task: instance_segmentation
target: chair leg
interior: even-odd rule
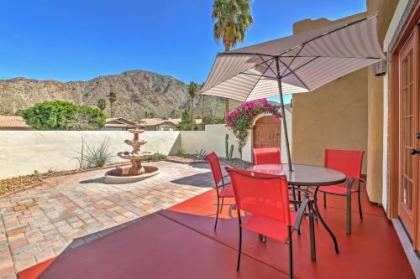
[[[297,192],[298,194],[298,201],[301,202],[302,200],[301,193],[302,192],[298,190]],[[300,186],[296,186],[298,187],[299,190],[300,188]]]
[[[237,271],[239,271],[240,267],[241,254],[242,240],[242,227],[240,223],[239,225],[239,243],[237,259]]]
[[[217,205],[216,214],[216,218],[214,226],[214,231],[216,231],[217,225],[218,224],[219,210],[220,205],[219,202],[219,198],[217,198]]]
[[[222,212],[224,204],[224,197],[222,197],[221,200],[220,213]]]
[[[288,228],[289,246],[289,278],[292,279],[293,279],[293,251],[292,234],[292,230],[290,226]]]
[[[361,220],[363,220],[362,206],[361,203],[361,192],[359,188],[358,195],[358,199],[359,215]]]
[[[327,206],[327,196],[326,192],[323,192],[323,194],[324,202],[323,200],[324,210]]]
[[[293,185],[292,188],[293,200],[296,201],[297,199],[296,190],[296,186]],[[294,205],[295,211],[299,210],[298,209],[298,208],[297,204]]]
[[[352,207],[352,195],[350,191],[348,194],[347,192],[347,200],[346,217],[346,231],[347,235],[350,235],[351,233],[352,219],[351,221]]]

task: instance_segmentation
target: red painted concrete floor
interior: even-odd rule
[[[19,275],[19,279],[40,278],[287,278],[288,266],[287,246],[269,240],[266,244],[260,243],[256,234],[245,232],[241,270],[237,273],[235,267],[237,239],[238,235],[237,222],[234,213],[229,212],[229,201],[225,207],[217,231],[213,231],[215,207],[215,191],[210,191],[168,209],[146,217],[116,232],[65,252],[56,259],[23,271]],[[369,203],[365,196],[363,203],[365,217],[362,223],[358,217],[356,202],[353,208],[353,233],[350,237],[345,234],[345,198],[328,196],[328,209],[320,211],[335,233],[339,242],[340,254],[336,255],[331,240],[320,223],[316,225],[317,263],[310,261],[308,221],[304,219],[301,236],[294,235],[294,247],[295,277],[300,278],[415,278],[392,225],[385,217],[382,209]]]

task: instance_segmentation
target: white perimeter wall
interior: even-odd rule
[[[225,157],[225,135],[229,133],[229,146],[233,143],[235,147],[233,157],[235,158],[239,158],[238,147],[237,140],[231,131],[223,124],[219,124],[215,125],[206,125],[205,131],[181,131],[181,148],[188,153],[194,153],[202,149],[209,153],[213,151],[217,153],[218,156]],[[250,129],[246,144],[243,148],[243,160],[251,161],[252,155],[252,134]],[[282,162],[287,162],[287,151],[284,131],[281,132],[281,148]],[[292,142],[292,113],[286,109],[287,126],[289,133],[289,137],[290,145]]]
[[[239,159],[238,146],[236,138],[230,130],[226,128],[224,124],[216,124],[214,125],[206,125],[205,130],[203,131],[182,131],[181,136],[181,146],[183,150],[187,153],[194,153],[202,149],[209,153],[213,151],[217,153],[217,155],[221,157],[225,157],[225,135],[229,133],[229,149],[231,144],[235,144],[233,157]],[[243,148],[243,159],[247,161],[251,161],[251,137],[248,137],[246,145]]]
[[[35,170],[39,172],[70,170],[80,168],[76,157],[80,157],[82,137],[86,145],[98,147],[105,139],[109,139],[109,152],[116,155],[119,151],[130,151],[131,147],[125,144],[124,140],[132,138],[132,134],[126,131],[103,131],[0,131],[0,179],[22,175],[33,174]],[[225,157],[225,135],[229,133],[229,149],[231,144],[235,145],[234,157],[239,158],[237,139],[222,123],[218,125],[206,125],[205,131],[145,131],[140,137],[148,142],[141,149],[152,153],[159,152],[166,155],[175,153],[180,146],[186,153],[193,154],[203,149],[208,153],[214,151],[221,157]],[[252,135],[250,131],[246,144],[243,149],[243,159],[251,162]],[[284,132],[282,132],[282,162],[287,162]],[[122,162],[126,161],[114,155],[112,162]],[[291,115],[288,111],[288,128],[291,132]],[[290,143],[293,140],[290,135]]]
[[[132,134],[126,131],[0,131],[0,179],[10,177],[21,175],[31,174],[36,170],[40,172],[45,172],[49,170],[69,170],[78,168],[79,164],[75,157],[78,157],[81,149],[82,137],[85,143],[91,146],[99,146],[105,139],[109,139],[109,150],[113,155],[120,151],[130,151],[131,147],[125,144],[124,140],[132,138]],[[140,137],[148,142],[142,148],[143,151],[158,152],[166,155],[174,151],[179,143],[180,131],[145,131]],[[112,158],[112,162],[121,162],[125,161],[116,156]]]
[[[383,88],[384,92],[384,110],[383,121],[384,125],[383,134],[383,173],[383,190],[382,201],[383,207],[386,211],[388,208],[388,189],[389,181],[388,174],[389,176],[388,157],[388,132],[389,128],[388,113],[389,108],[388,105],[389,91],[388,80],[389,68],[384,78],[384,84]],[[392,19],[388,28],[384,41],[383,45],[384,52],[388,51],[389,46],[396,31],[406,8],[410,0],[400,0],[397,6]]]

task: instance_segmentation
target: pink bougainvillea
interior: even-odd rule
[[[277,117],[281,118],[281,114],[278,112],[279,107],[272,104],[266,99],[259,99],[261,100],[249,101],[244,103],[240,106],[227,113],[225,116],[225,120],[226,126],[230,128],[238,140],[239,142],[239,151],[242,156],[241,148],[245,145],[247,136],[248,136],[248,131],[251,127],[253,121],[256,116],[265,113],[270,113]]]

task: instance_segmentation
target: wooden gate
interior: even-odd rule
[[[280,147],[281,127],[281,123],[280,119],[272,116],[264,116],[256,120],[253,130],[253,148],[272,147]]]

